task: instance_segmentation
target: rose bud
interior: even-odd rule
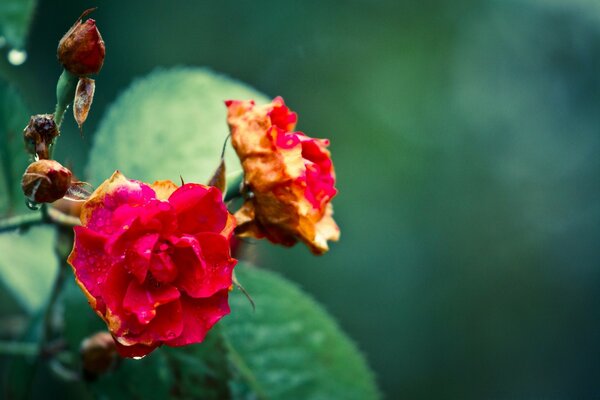
[[[102,374],[108,371],[115,366],[118,358],[114,340],[110,333],[106,332],[99,332],[81,341],[80,351],[82,362],[82,367],[85,377],[89,380],[95,379]]]
[[[53,202],[63,197],[71,185],[72,174],[70,170],[53,160],[39,160],[29,165],[22,179],[22,189],[24,194],[28,200],[37,203],[48,203]]]
[[[58,60],[63,64],[64,68],[73,74],[80,75],[97,74],[102,67],[105,55],[105,45],[93,19],[89,19],[84,22],[81,20],[95,9],[89,9],[84,12],[60,41],[57,52]]]
[[[53,143],[55,138],[60,134],[52,114],[39,114],[37,115],[31,116],[29,123],[24,130],[23,135],[26,147],[29,153],[37,155],[39,159],[49,159],[49,150]]]

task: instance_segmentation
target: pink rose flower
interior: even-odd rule
[[[125,357],[137,357],[146,355],[160,345],[179,346],[201,342],[214,324],[229,312],[228,295],[232,282],[232,273],[237,261],[231,257],[229,242],[235,227],[235,218],[227,211],[219,189],[198,184],[188,184],[178,187],[170,181],[160,181],[150,185],[125,178],[120,172],[116,173],[99,187],[82,207],[81,218],[82,226],[75,227],[75,245],[68,260],[73,269],[77,282],[87,297],[91,306],[106,323],[115,340],[118,353]]]

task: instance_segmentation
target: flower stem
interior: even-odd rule
[[[59,227],[57,230],[58,235],[56,240],[55,251],[59,264],[58,272],[56,277],[54,283],[44,316],[43,323],[41,341],[40,340],[42,351],[51,340],[54,333],[54,319],[56,311],[56,305],[60,297],[69,269],[66,261],[72,242],[72,230]]]
[[[4,341],[0,341],[0,354],[5,355],[15,355],[32,356],[36,356],[39,352],[39,347],[37,343],[15,342]]]
[[[57,103],[54,115],[54,119],[58,127],[60,128],[66,111],[68,107],[73,101],[79,77],[73,74],[64,69],[57,83],[56,90]]]
[[[238,197],[241,196],[241,192],[244,174],[243,175],[243,171],[238,171],[229,175],[227,178],[227,184],[225,196],[224,201],[229,201]]]
[[[40,212],[34,213],[14,216],[6,219],[0,220],[0,232],[5,232],[37,225],[43,224],[45,221],[44,215]]]

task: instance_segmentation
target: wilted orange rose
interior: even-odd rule
[[[272,242],[290,246],[301,239],[316,255],[328,251],[328,240],[337,241],[339,237],[339,229],[332,217],[333,211],[330,201],[336,194],[334,168],[327,148],[329,140],[310,138],[303,133],[294,131],[298,115],[288,109],[281,97],[277,97],[269,104],[257,107],[253,101],[227,101],[229,126],[231,131],[232,143],[243,165],[245,186],[253,194],[249,196],[242,207],[235,215],[239,225],[236,231],[239,235],[259,238],[266,237]]]

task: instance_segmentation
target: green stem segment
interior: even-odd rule
[[[56,90],[57,103],[54,115],[54,119],[58,127],[60,128],[66,111],[69,105],[73,102],[79,77],[71,73],[64,69],[57,83]]]
[[[36,356],[39,352],[39,345],[36,343],[12,342],[4,341],[0,341],[0,354],[5,355],[13,355],[32,356]]]
[[[227,177],[227,184],[226,191],[224,199],[226,202],[241,196],[241,191],[243,180],[244,175],[242,171],[239,171]]]
[[[70,269],[66,260],[70,251],[73,241],[73,234],[71,229],[58,228],[57,232],[58,236],[55,246],[55,252],[58,259],[59,265],[58,273],[53,286],[44,316],[42,336],[40,341],[42,350],[56,335],[54,323],[57,304],[64,286],[67,277]]]
[[[45,222],[43,213],[39,212],[34,213],[15,216],[7,219],[0,220],[0,232],[11,231],[28,227],[41,224]]]

